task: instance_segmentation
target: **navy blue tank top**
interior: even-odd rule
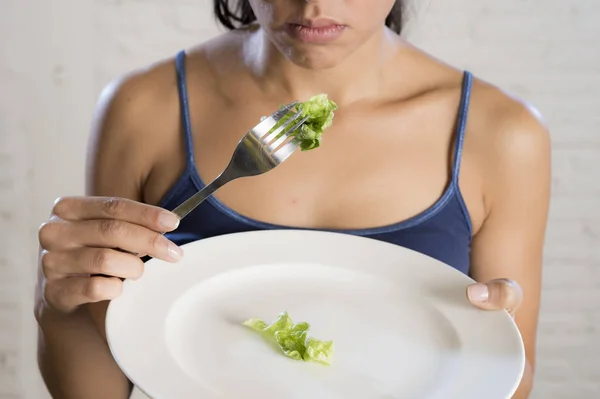
[[[454,155],[452,162],[450,182],[440,198],[429,208],[417,215],[401,222],[381,227],[358,229],[349,229],[327,230],[367,237],[395,244],[417,251],[441,261],[468,275],[470,264],[470,249],[472,230],[471,221],[458,185],[458,178],[472,83],[472,74],[465,70],[463,80],[463,86],[454,141]],[[226,206],[212,195],[184,219],[177,230],[166,235],[173,241],[180,245],[205,238],[233,233],[271,229],[289,229],[293,227],[270,224],[252,219],[240,214]],[[185,65],[185,54],[182,50],[176,57],[176,68],[181,111],[182,127],[185,140],[186,154],[186,167],[182,174],[160,203],[164,209],[173,209],[205,186],[197,171],[194,158],[193,140],[188,101]]]

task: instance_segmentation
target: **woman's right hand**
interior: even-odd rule
[[[93,197],[67,197],[56,200],[50,219],[39,228],[41,285],[44,303],[57,311],[70,313],[82,304],[113,299],[120,295],[122,288],[122,279],[136,279],[142,276],[144,266],[142,260],[136,254],[147,254],[155,258],[170,262],[176,262],[184,255],[181,249],[160,233],[175,230],[179,224],[179,218],[174,214],[161,208],[121,198]]]

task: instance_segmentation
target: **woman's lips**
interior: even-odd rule
[[[343,33],[346,26],[333,23],[325,23],[301,24],[291,23],[286,25],[286,32],[293,38],[304,43],[328,43],[337,40]]]

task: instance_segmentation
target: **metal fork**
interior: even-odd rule
[[[202,189],[173,210],[173,211],[181,220],[186,216],[207,198],[224,185],[238,178],[261,175],[271,170],[283,162],[292,155],[299,145],[292,137],[292,133],[297,129],[307,120],[308,116],[301,118],[301,112],[292,113],[291,117],[273,131],[271,131],[294,107],[299,101],[294,101],[263,120],[249,131],[239,142],[228,165],[220,175]],[[284,130],[294,122],[296,122],[292,127],[281,134]]]

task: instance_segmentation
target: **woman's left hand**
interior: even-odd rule
[[[478,283],[470,285],[467,289],[467,296],[471,303],[477,307],[486,310],[498,310],[505,309],[514,318],[516,313],[522,302],[523,296],[522,290],[520,286],[516,281],[508,279],[497,279],[484,283]]]

